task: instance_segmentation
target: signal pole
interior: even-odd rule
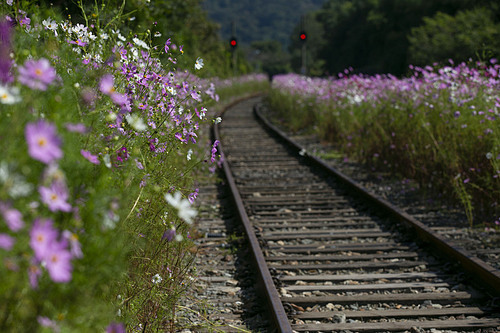
[[[236,34],[236,30],[235,21],[233,20],[231,24],[232,36],[230,42],[232,53],[233,77],[234,76],[236,76],[237,72],[237,54],[236,49],[237,45]]]
[[[299,38],[300,38],[302,44],[301,51],[302,64],[301,65],[301,73],[302,75],[306,75],[307,71],[307,64],[306,59],[307,55],[306,50],[306,43],[307,37],[305,27],[305,17],[303,14],[301,17],[300,27],[301,25],[301,30]]]

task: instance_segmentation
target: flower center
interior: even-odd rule
[[[52,201],[56,201],[58,198],[57,194],[51,194],[51,197],[50,197]]]
[[[43,242],[44,238],[43,235],[37,235],[36,238],[37,242]]]
[[[37,68],[35,71],[35,73],[37,76],[41,76],[42,74],[42,70]]]
[[[46,146],[47,142],[46,138],[42,137],[40,138],[39,138],[37,142],[40,147],[42,147]]]
[[[5,92],[2,96],[1,94],[1,98],[3,99],[7,99],[8,97],[8,96]]]
[[[53,263],[57,263],[58,261],[58,256],[54,254],[54,255],[51,256],[50,261]]]

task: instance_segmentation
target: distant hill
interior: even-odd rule
[[[289,45],[290,41],[290,36],[295,25],[299,24],[301,15],[319,9],[326,0],[203,0],[202,7],[207,11],[210,18],[221,26],[220,35],[223,40],[228,40],[231,36],[231,22],[234,21],[236,26],[236,34],[238,41],[241,45],[249,45],[252,41],[271,40],[277,40],[285,47]]]

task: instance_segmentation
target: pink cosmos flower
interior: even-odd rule
[[[89,152],[90,151],[81,150],[80,152],[82,156],[88,160],[90,162],[97,165],[101,163],[100,162],[97,155],[94,155]]]
[[[84,124],[80,123],[74,123],[76,124],[70,123],[66,123],[65,126],[68,131],[77,133],[84,134],[88,131],[87,127]]]
[[[212,147],[211,152],[211,162],[214,163],[215,161],[217,151],[217,147],[219,144],[220,143],[219,140],[215,140]]]
[[[108,95],[115,93],[114,82],[113,76],[110,74],[104,75],[101,79],[99,86],[100,91],[105,94]]]
[[[24,227],[24,223],[22,219],[22,214],[18,210],[11,208],[10,208],[6,205],[2,203],[0,203],[0,212],[10,230],[15,232],[18,231]]]
[[[35,60],[27,60],[24,65],[19,68],[19,82],[33,89],[41,90],[45,91],[50,84],[56,79],[56,72],[47,59],[43,58],[37,61]]]
[[[41,218],[35,220],[32,227],[30,231],[30,245],[34,252],[36,259],[40,261],[44,259],[48,253],[48,249],[51,243],[57,241],[58,234],[57,230],[53,228],[53,221],[49,219],[39,219]]]
[[[78,235],[67,230],[64,230],[62,234],[63,238],[69,241],[70,248],[70,252],[73,258],[82,258],[83,256],[83,252],[82,252],[80,243],[78,239]]]
[[[35,259],[32,259],[32,262],[28,269],[28,273],[29,279],[30,284],[33,289],[37,289],[38,287],[38,278],[41,276],[42,272],[40,267],[38,263]]]
[[[34,252],[36,260],[30,270],[30,282],[32,287],[36,288],[38,276],[42,273],[38,271],[36,262],[43,262],[48,271],[50,278],[55,282],[68,282],[71,278],[72,268],[71,261],[72,255],[67,248],[67,240],[58,241],[58,232],[53,226],[53,221],[49,219],[36,219],[30,232],[30,245]]]
[[[57,322],[46,317],[40,316],[38,316],[37,319],[38,322],[42,327],[46,327],[52,329],[52,331],[57,333],[60,332],[60,329],[58,325],[57,326]]]
[[[72,268],[71,261],[72,257],[71,253],[67,249],[67,244],[65,240],[60,242],[51,242],[48,247],[44,261],[50,277],[52,281],[60,283],[67,282],[71,280],[72,272]]]
[[[126,96],[122,94],[116,92],[114,86],[114,79],[112,75],[109,74],[102,77],[99,86],[100,91],[105,94],[109,96],[115,104],[122,106],[122,105],[126,104],[127,100]]]
[[[0,248],[5,250],[10,251],[15,243],[15,239],[7,234],[3,233],[0,233]]]
[[[165,53],[169,53],[168,52],[170,48],[169,46],[171,45],[171,40],[170,38],[168,39],[167,40],[165,44]]]
[[[61,141],[56,132],[56,126],[44,120],[39,120],[38,122],[27,124],[25,128],[25,136],[28,146],[28,152],[31,157],[44,163],[48,164],[62,157],[63,153],[60,147]]]
[[[118,323],[112,322],[106,329],[106,333],[124,333],[126,332],[125,327],[123,323]]]
[[[165,239],[169,242],[173,240],[175,238],[176,234],[176,230],[175,228],[171,228],[164,232],[163,237],[162,235],[162,240],[166,240]]]
[[[40,186],[39,191],[42,200],[48,207],[52,212],[59,211],[67,212],[71,211],[72,207],[67,201],[69,195],[67,190],[64,185],[59,182],[53,182],[50,187],[51,188]]]

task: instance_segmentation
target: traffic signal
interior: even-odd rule
[[[305,42],[307,38],[307,36],[305,32],[306,31],[301,31],[299,35],[299,37],[300,41]]]
[[[229,43],[232,49],[236,49],[237,45],[237,41],[236,37],[231,37],[229,41]]]

